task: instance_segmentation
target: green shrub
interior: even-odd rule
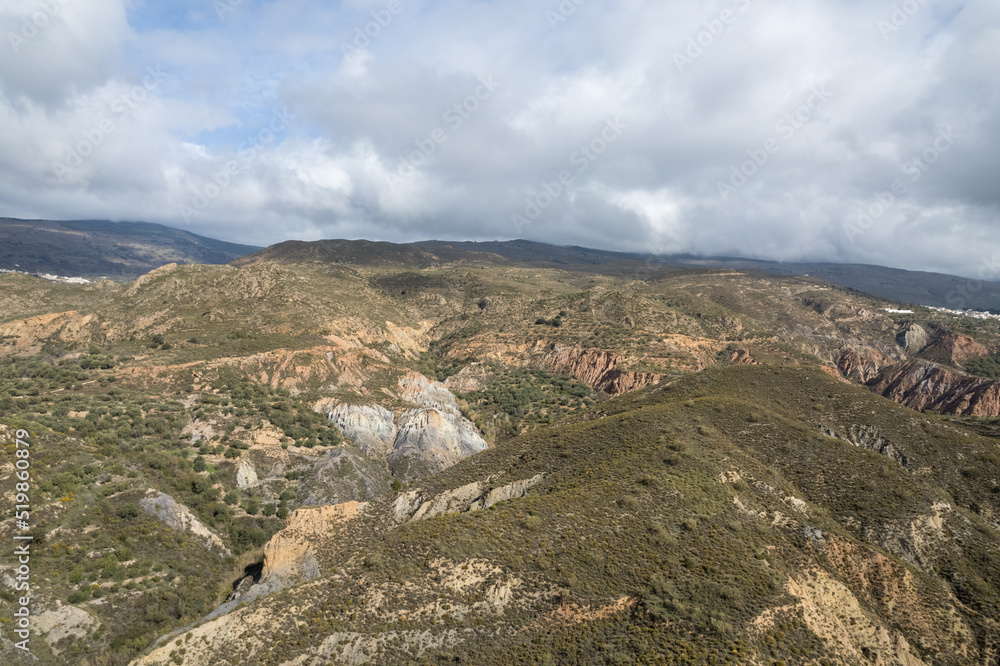
[[[133,520],[141,515],[142,512],[137,503],[129,502],[119,507],[116,513],[117,517],[123,520]]]

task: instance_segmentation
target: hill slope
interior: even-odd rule
[[[123,665],[142,657],[152,664],[489,662],[504,654],[528,664],[588,661],[719,663],[991,663],[996,653],[1000,477],[996,419],[924,414],[897,405],[861,386],[930,350],[1000,350],[996,323],[918,308],[912,315],[887,313],[889,303],[818,280],[706,268],[639,274],[608,264],[592,270],[527,265],[489,253],[335,242],[290,246],[308,256],[242,260],[238,265],[166,265],[131,283],[59,284],[20,274],[0,274],[0,448],[13,453],[18,428],[31,432],[35,664]],[[17,560],[0,552],[0,619],[11,617],[17,599],[9,584]],[[19,531],[10,511],[0,514],[0,542]],[[934,393],[941,383],[932,381],[894,399]],[[0,488],[12,487],[14,467],[0,465]],[[0,633],[0,660],[16,654]]]
[[[988,520],[1000,507],[989,489],[1000,471],[997,442],[951,429],[814,371],[746,367],[707,372],[669,387],[618,399],[578,422],[512,440],[397,494],[363,504],[299,511],[265,550],[264,576],[258,587],[297,583],[175,637],[136,664],[165,666],[183,649],[183,663],[197,666],[222,663],[471,663],[811,663],[949,664],[990,663],[998,647],[1000,556],[996,551],[997,527]],[[974,481],[964,481],[954,455],[983,462]],[[876,440],[892,446],[897,457],[873,450]]]
[[[260,248],[219,241],[161,225],[137,222],[19,220],[0,217],[0,268],[31,273],[48,273],[65,276],[93,278],[132,279],[168,263],[223,264]]]

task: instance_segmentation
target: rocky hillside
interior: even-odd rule
[[[926,361],[916,360],[888,367],[871,380],[869,384],[873,390],[902,404],[917,410],[931,410],[948,414],[982,417],[1000,417],[1000,381],[966,376]]]
[[[431,661],[572,663],[594,654],[620,654],[625,662],[678,663],[990,663],[995,658],[997,509],[996,382],[963,373],[976,354],[1000,349],[997,324],[919,308],[912,315],[886,312],[893,304],[810,278],[777,278],[737,271],[553,268],[466,249],[329,242],[274,249],[233,265],[165,265],[128,284],[59,285],[20,274],[0,274],[0,442],[9,449],[18,428],[33,433],[36,655],[40,664],[401,663]],[[13,610],[13,558],[0,553],[0,619]],[[0,540],[18,531],[11,513],[0,514]],[[12,487],[14,467],[0,461],[0,488]],[[16,656],[3,634],[3,663]]]
[[[923,349],[920,355],[924,358],[957,368],[963,369],[966,362],[972,359],[977,359],[989,355],[990,349],[968,336],[948,332]]]
[[[365,503],[300,510],[266,548],[263,577],[240,598],[254,601],[179,633],[136,662],[142,665],[239,663],[397,663],[425,659],[478,663],[573,662],[598,654],[622,653],[637,661],[662,658],[672,662],[949,664],[990,663],[996,658],[999,560],[995,550],[997,503],[988,490],[997,480],[997,443],[953,430],[816,372],[754,367],[715,371],[605,405],[609,414],[504,443],[409,489]],[[957,497],[947,490],[961,473],[949,461],[956,445],[978,462],[979,475]]]

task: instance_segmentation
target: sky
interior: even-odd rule
[[[263,246],[291,239],[356,238],[391,241],[527,239],[628,251],[878,264],[1000,280],[1000,3],[995,0],[657,0],[349,0],[332,2],[233,0],[0,0],[0,215],[19,218],[143,220],[231,241]]]

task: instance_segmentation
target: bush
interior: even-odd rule
[[[89,590],[86,591],[80,590],[72,592],[67,598],[67,601],[71,604],[78,604],[84,602],[90,598],[90,594]]]
[[[117,511],[116,514],[121,520],[132,520],[140,516],[142,512],[138,505],[130,502],[122,505]]]

